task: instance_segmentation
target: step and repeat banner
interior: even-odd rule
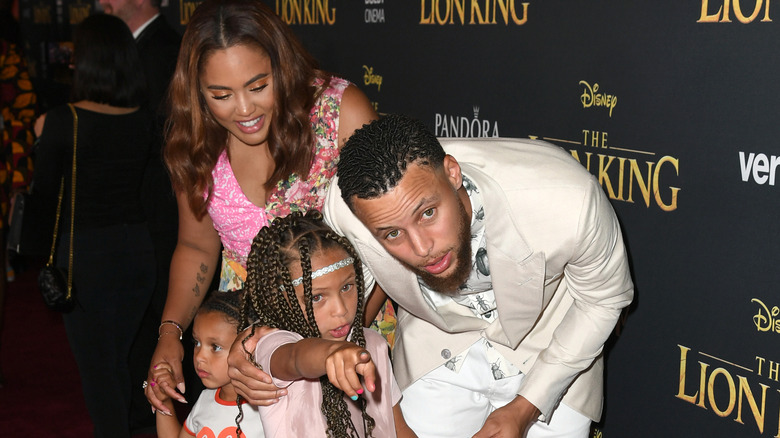
[[[267,0],[325,69],[352,81],[364,91],[379,113],[405,113],[421,119],[440,137],[527,137],[545,140],[565,149],[597,178],[621,220],[630,255],[637,295],[633,305],[608,345],[605,414],[593,431],[593,437],[780,437],[780,175],[780,20],[780,5],[766,0],[609,1],[519,0]],[[183,29],[198,1],[172,0],[162,8],[169,21]],[[28,0],[21,9],[33,21],[46,17],[44,0]],[[77,19],[100,7],[78,0],[61,6]]]

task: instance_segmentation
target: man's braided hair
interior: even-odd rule
[[[265,326],[297,333],[306,338],[321,337],[314,315],[312,301],[311,254],[332,249],[342,249],[354,259],[355,279],[357,294],[357,310],[352,325],[350,341],[364,348],[366,343],[362,327],[364,294],[365,290],[360,259],[352,246],[344,237],[337,234],[322,222],[322,215],[315,211],[305,215],[295,212],[286,217],[275,219],[271,226],[261,229],[253,241],[247,262],[247,279],[244,286],[245,294],[241,309],[240,327],[252,326],[251,332],[244,341],[253,335],[256,326]],[[359,437],[347,406],[344,393],[333,385],[325,375],[319,379],[322,385],[323,399],[321,409],[327,421],[327,435],[332,438]],[[301,265],[303,276],[305,314],[295,296],[289,266],[294,263]],[[375,424],[374,419],[366,413],[366,401],[360,398],[365,435],[370,436]]]

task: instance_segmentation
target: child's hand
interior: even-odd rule
[[[326,368],[329,381],[343,392],[354,400],[364,392],[358,374],[363,376],[365,387],[369,392],[373,392],[376,388],[376,367],[371,358],[370,354],[363,348],[353,343],[344,341],[329,354],[326,360]]]
[[[154,378],[148,384],[153,387],[157,386],[161,388],[167,386],[174,389],[176,385],[172,369],[168,368],[167,364],[162,363],[155,366],[152,374]],[[165,402],[171,398],[163,391],[157,391],[155,394],[160,401]]]

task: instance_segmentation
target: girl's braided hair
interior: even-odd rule
[[[218,312],[224,314],[226,322],[239,327],[240,314],[243,298],[242,290],[224,292],[212,291],[197,312],[198,315],[213,312]]]
[[[311,255],[320,251],[343,249],[354,259],[355,279],[357,294],[357,309],[349,340],[365,348],[366,343],[362,327],[364,295],[365,290],[360,259],[348,240],[331,230],[322,220],[322,215],[316,210],[305,215],[295,212],[283,218],[276,218],[271,226],[261,229],[253,241],[247,263],[247,279],[244,286],[245,292],[240,314],[240,328],[251,324],[252,331],[242,342],[253,336],[256,326],[266,326],[297,333],[306,338],[321,337],[314,316],[312,301]],[[320,378],[323,395],[321,410],[327,421],[327,435],[332,438],[359,437],[352,421],[343,392],[334,386],[325,375]],[[295,296],[289,266],[294,263],[300,264],[303,274],[303,301],[305,305],[305,314]],[[374,418],[367,414],[365,400],[360,398],[365,436],[370,436],[375,424]],[[286,291],[293,291],[289,297]],[[252,352],[247,353],[254,360]]]

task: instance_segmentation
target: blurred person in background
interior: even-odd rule
[[[6,236],[9,224],[11,202],[15,193],[24,190],[29,186],[33,170],[31,155],[34,138],[33,131],[33,124],[36,113],[36,97],[30,78],[25,59],[20,49],[21,42],[20,27],[11,10],[12,0],[1,0],[0,5],[0,127],[2,142],[0,162],[0,268],[5,267],[6,275],[0,274],[0,329],[2,325],[2,317],[5,298],[6,281],[13,279],[13,269],[9,263],[6,250]],[[0,369],[0,388],[4,383],[4,376]]]
[[[76,29],[74,35],[74,74],[72,101],[78,116],[77,163],[73,261],[73,280],[77,303],[74,311],[63,315],[67,335],[79,369],[86,406],[94,425],[95,437],[130,437],[129,411],[132,383],[128,362],[132,344],[152,295],[155,282],[154,250],[145,219],[140,192],[145,169],[151,155],[152,114],[142,106],[146,93],[146,84],[135,41],[126,25],[116,17],[101,14],[88,17]],[[33,196],[56,197],[63,177],[65,189],[56,261],[58,266],[67,267],[69,247],[71,180],[73,153],[73,116],[68,105],[53,108],[36,121],[35,130],[39,138]]]
[[[148,365],[156,344],[157,331],[167,295],[170,264],[177,241],[178,215],[176,200],[171,185],[170,178],[162,160],[163,126],[168,113],[165,98],[169,83],[174,71],[181,38],[160,12],[161,0],[98,0],[104,12],[119,18],[128,26],[135,39],[148,87],[148,100],[143,104],[155,114],[152,142],[152,158],[148,164],[144,180],[142,201],[154,247],[157,264],[156,269],[157,280],[152,300],[146,312],[131,353],[131,373],[135,382],[141,382],[146,378]],[[141,387],[132,389],[131,429],[141,432],[154,432],[155,418],[149,407]],[[201,382],[192,371],[185,374],[187,383],[197,388]],[[192,351],[188,335],[184,341],[188,357]],[[196,398],[189,400],[194,403]]]

